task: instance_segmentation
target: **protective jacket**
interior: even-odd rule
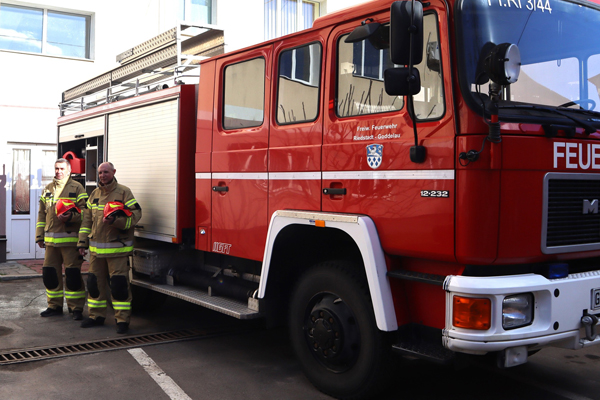
[[[80,213],[71,209],[71,216],[70,220],[64,223],[59,220],[56,213],[56,203],[61,199],[69,199],[76,203],[78,207],[82,210],[86,207],[86,203],[88,196],[82,185],[69,177],[61,193],[56,193],[55,181],[49,184],[44,188],[40,198],[38,217],[36,227],[36,243],[44,241],[46,246],[54,246],[58,247],[69,246],[76,246],[82,218]]]
[[[79,233],[78,247],[86,248],[97,257],[102,258],[129,256],[133,250],[134,228],[137,222],[141,219],[142,213],[141,208],[128,187],[119,184],[114,177],[112,182],[107,185],[101,185],[92,192],[87,202],[87,208],[83,214],[83,220]],[[110,224],[103,222],[104,210],[106,203],[115,201],[122,202],[132,213],[131,217],[123,214],[116,216],[114,222]]]

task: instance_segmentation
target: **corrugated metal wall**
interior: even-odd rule
[[[115,176],[119,182],[130,188],[142,208],[143,216],[138,225],[144,228],[137,231],[139,235],[170,242],[176,234],[176,183],[177,169],[178,99],[110,114],[108,118],[108,140],[107,160],[113,163],[117,172]]]

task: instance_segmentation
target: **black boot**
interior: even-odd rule
[[[56,309],[48,307],[48,308],[40,313],[41,316],[44,317],[48,317],[62,315],[63,313],[62,307],[61,309]]]
[[[104,324],[105,318],[101,317],[97,317],[96,319],[88,318],[84,319],[80,326],[83,328],[88,328],[96,326],[100,326]]]
[[[73,319],[76,320],[82,320],[83,318],[82,311],[80,310],[73,310]]]
[[[120,334],[124,334],[128,332],[128,330],[129,324],[125,322],[119,322],[115,325],[117,325],[117,333]]]

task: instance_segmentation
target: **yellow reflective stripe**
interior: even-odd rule
[[[85,228],[81,227],[79,231],[79,233],[91,233],[91,228]]]
[[[97,205],[97,209],[100,210],[104,210],[104,207],[106,206],[102,205]]]
[[[36,225],[36,227],[45,227],[46,225],[46,223],[44,222],[38,222]]]
[[[125,229],[129,229],[131,226],[131,217],[127,217],[125,228]]]
[[[47,297],[52,298],[61,298],[64,296],[64,292],[62,290],[60,291],[56,291],[46,290],[47,296]]]
[[[44,239],[45,242],[50,243],[58,243],[56,244],[63,243],[75,243],[79,240],[77,239],[79,238],[75,237],[55,238],[46,236]]]
[[[82,199],[86,199],[89,198],[88,194],[84,192],[85,193],[81,193],[78,197],[77,195],[77,202]]]
[[[66,291],[65,292],[65,296],[67,299],[71,299],[84,298],[85,296],[85,291],[72,292]]]
[[[136,199],[133,199],[125,203],[125,206],[130,207],[135,204],[137,203]]]
[[[98,248],[90,245],[89,250],[97,254],[113,254],[124,253],[128,252],[133,251],[133,246],[129,246],[118,248]]]
[[[107,304],[106,300],[100,301],[93,300],[88,298],[87,302],[88,306],[88,307],[95,308],[104,308],[108,305]]]
[[[86,201],[87,207],[91,209],[93,208],[91,203],[88,201],[90,200]]]
[[[129,302],[114,302],[112,303],[114,311],[115,310],[130,310],[131,308],[131,303]]]

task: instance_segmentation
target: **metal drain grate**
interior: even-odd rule
[[[136,336],[131,336],[115,339],[102,340],[50,347],[39,347],[35,348],[11,350],[10,352],[0,353],[0,366],[5,365],[36,361],[101,352],[137,347],[181,341],[227,333],[232,332],[214,331],[184,330],[166,332]]]

